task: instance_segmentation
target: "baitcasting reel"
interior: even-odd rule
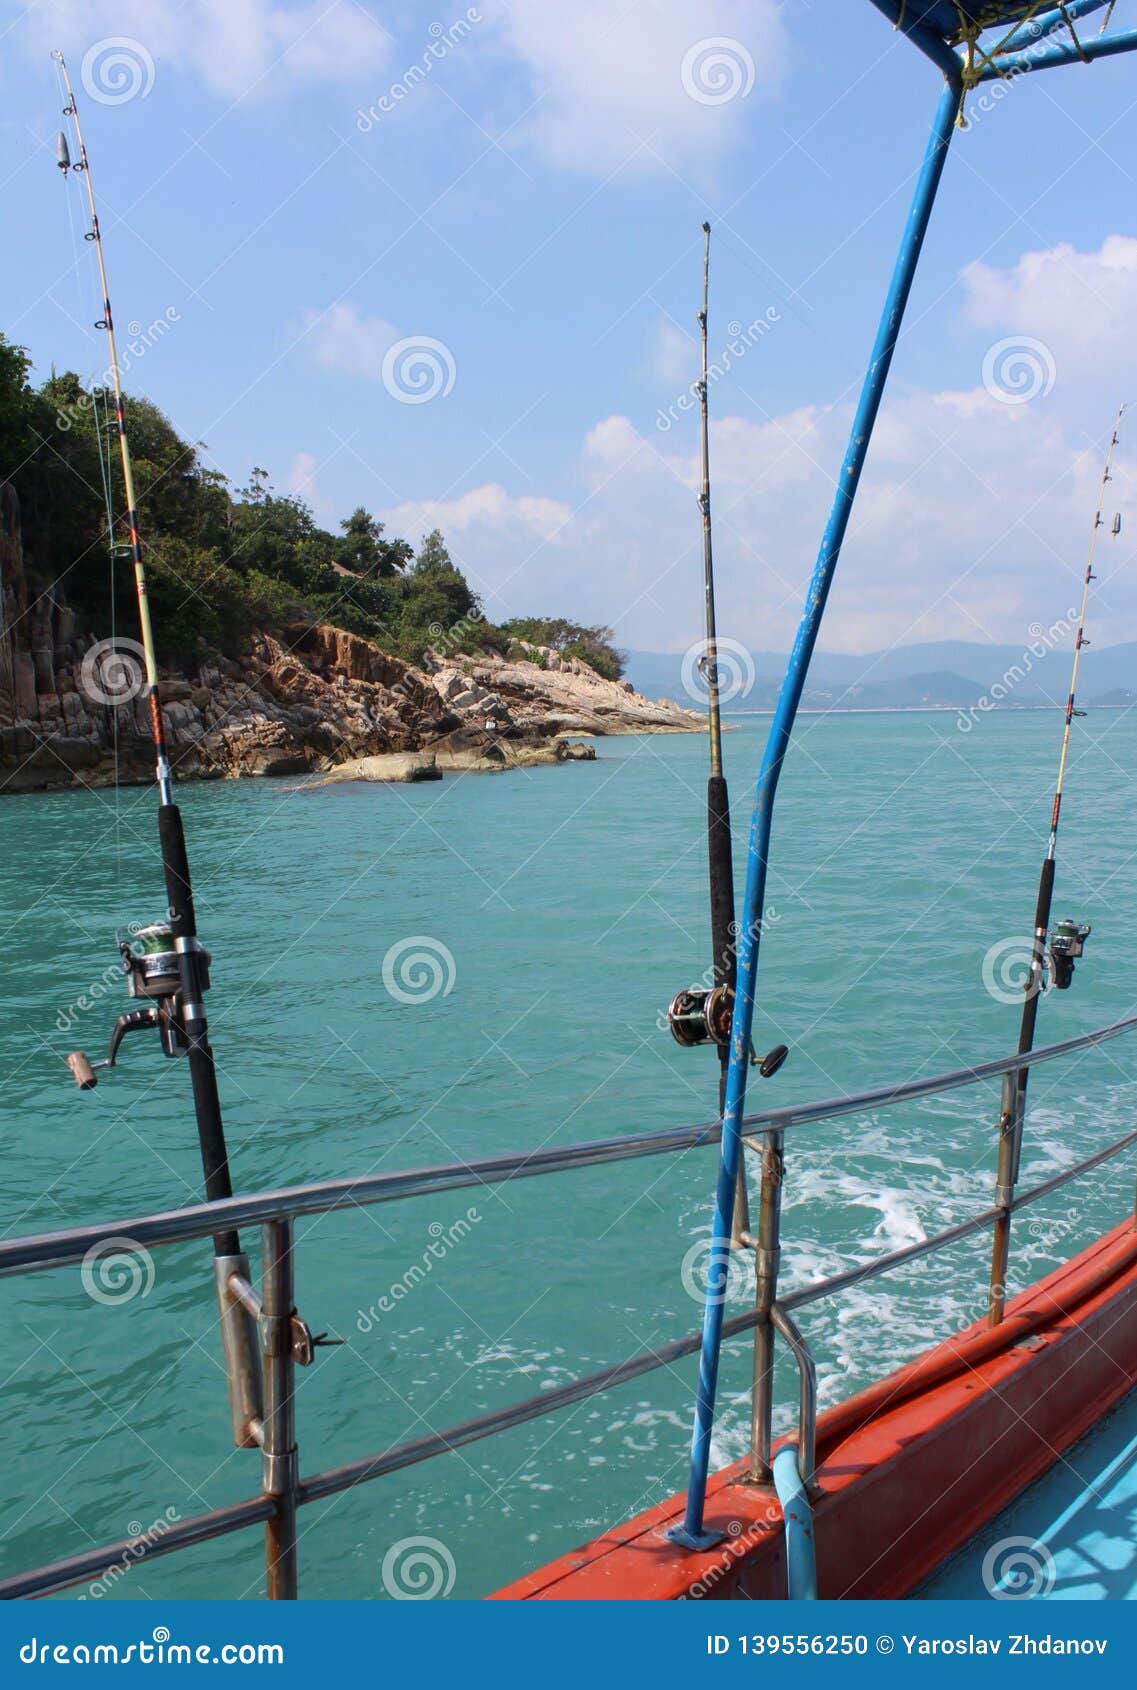
[[[677,1042],[687,1048],[709,1043],[722,1047],[730,1043],[734,998],[733,989],[723,984],[708,991],[695,987],[678,992],[669,1005],[667,1016],[669,1030]],[[770,1077],[778,1071],[788,1056],[788,1047],[778,1044],[760,1059],[751,1046],[750,1059],[751,1066],[757,1066],[762,1077]]]
[[[97,1070],[114,1067],[121,1042],[126,1034],[157,1027],[165,1056],[173,1058],[183,1055],[188,1048],[182,1017],[180,959],[169,922],[161,922],[133,931],[134,944],[116,935],[130,997],[149,1000],[147,1007],[126,1012],[117,1019],[112,1030],[107,1058],[92,1064],[81,1050],[69,1054],[67,1063],[80,1089],[92,1089],[97,1083]],[[203,991],[209,988],[209,952],[199,949],[199,984]]]
[[[1068,918],[1057,924],[1048,937],[1047,961],[1051,984],[1054,989],[1063,990],[1070,988],[1075,966],[1075,960],[1082,957],[1086,940],[1091,932],[1091,924],[1081,924]]]

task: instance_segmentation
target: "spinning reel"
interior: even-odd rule
[[[1067,917],[1058,923],[1049,935],[1046,956],[1050,985],[1057,990],[1067,990],[1072,982],[1076,959],[1082,958],[1085,942],[1092,930],[1090,924],[1081,924]]]
[[[694,987],[678,992],[672,999],[667,1012],[668,1027],[674,1039],[681,1045],[688,1048],[710,1043],[720,1047],[728,1046],[730,1042],[734,1002],[734,992],[730,986],[722,985],[709,990]],[[760,1059],[751,1046],[750,1065],[758,1068],[762,1077],[770,1077],[778,1071],[788,1057],[788,1047],[779,1043]]]
[[[112,1030],[107,1057],[92,1064],[81,1050],[70,1054],[66,1061],[80,1089],[92,1089],[97,1083],[97,1070],[114,1067],[122,1040],[129,1033],[157,1027],[165,1056],[172,1058],[183,1056],[189,1047],[183,1024],[180,958],[169,922],[159,922],[133,932],[133,942],[116,935],[130,998],[149,1000],[145,1007],[120,1014]],[[198,984],[203,991],[209,988],[209,952],[198,948]]]

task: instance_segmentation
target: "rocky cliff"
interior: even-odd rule
[[[205,653],[195,665],[161,677],[161,696],[175,771],[182,779],[317,773],[387,754],[430,751],[438,767],[505,767],[522,762],[562,760],[569,755],[567,736],[701,730],[699,714],[638,695],[628,683],[605,681],[584,665],[540,648],[506,657],[433,654],[417,669],[362,638],[328,626],[286,628],[257,636],[240,661]],[[35,586],[21,552],[18,513],[11,490],[0,483],[0,794],[82,784],[150,779],[152,758],[139,655],[129,639],[110,643],[78,630],[60,585]]]

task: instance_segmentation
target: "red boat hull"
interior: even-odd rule
[[[1051,1464],[1137,1383],[1137,1234],[1130,1219],[1014,1300],[1000,1328],[977,1324],[819,1418],[814,1517],[820,1597],[888,1599],[907,1595]],[[702,1598],[781,1599],[787,1592],[781,1509],[771,1487],[746,1484],[744,1462],[716,1474],[708,1489],[706,1524],[724,1534],[720,1543],[704,1554],[681,1550],[667,1540],[666,1531],[683,1517],[681,1494],[496,1593],[494,1599],[663,1600]]]

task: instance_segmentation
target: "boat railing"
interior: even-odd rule
[[[697,1331],[539,1394],[351,1461],[306,1475],[300,1473],[295,1420],[295,1368],[311,1360],[314,1339],[294,1308],[295,1221],[303,1216],[358,1209],[418,1196],[676,1152],[720,1142],[721,1120],[446,1165],[297,1185],[110,1223],[0,1240],[0,1277],[80,1266],[110,1245],[149,1250],[254,1225],[262,1231],[261,1291],[251,1285],[241,1258],[222,1258],[218,1274],[222,1332],[230,1378],[243,1364],[241,1346],[229,1343],[235,1309],[255,1327],[258,1375],[237,1380],[230,1399],[247,1407],[246,1424],[234,1427],[236,1443],[261,1450],[261,1490],[256,1496],[172,1524],[146,1548],[146,1557],[168,1554],[263,1522],[266,1535],[266,1596],[292,1599],[298,1594],[297,1509],[583,1401],[699,1352],[701,1336]],[[1017,1127],[1007,1108],[1007,1078],[1137,1030],[1136,1015],[1045,1047],[933,1076],[835,1098],[750,1114],[744,1121],[747,1143],[763,1162],[759,1236],[714,1242],[725,1252],[733,1247],[755,1251],[756,1305],[724,1321],[724,1338],[755,1332],[751,1474],[763,1479],[769,1472],[774,1332],[779,1332],[796,1359],[801,1383],[799,1458],[803,1477],[812,1476],[816,1410],[815,1368],[807,1345],[791,1318],[794,1311],[940,1250],[989,1227],[1009,1227],[1010,1216],[1137,1144],[1137,1128],[1026,1191],[1000,1181],[991,1207],[932,1236],[778,1296],[778,1226],[785,1134],[794,1128],[945,1093],[1000,1077],[1005,1083],[1000,1139]],[[128,1537],[0,1579],[0,1598],[35,1597],[97,1579],[137,1558],[136,1540]],[[991,1319],[1002,1319],[1002,1286],[992,1286]]]

